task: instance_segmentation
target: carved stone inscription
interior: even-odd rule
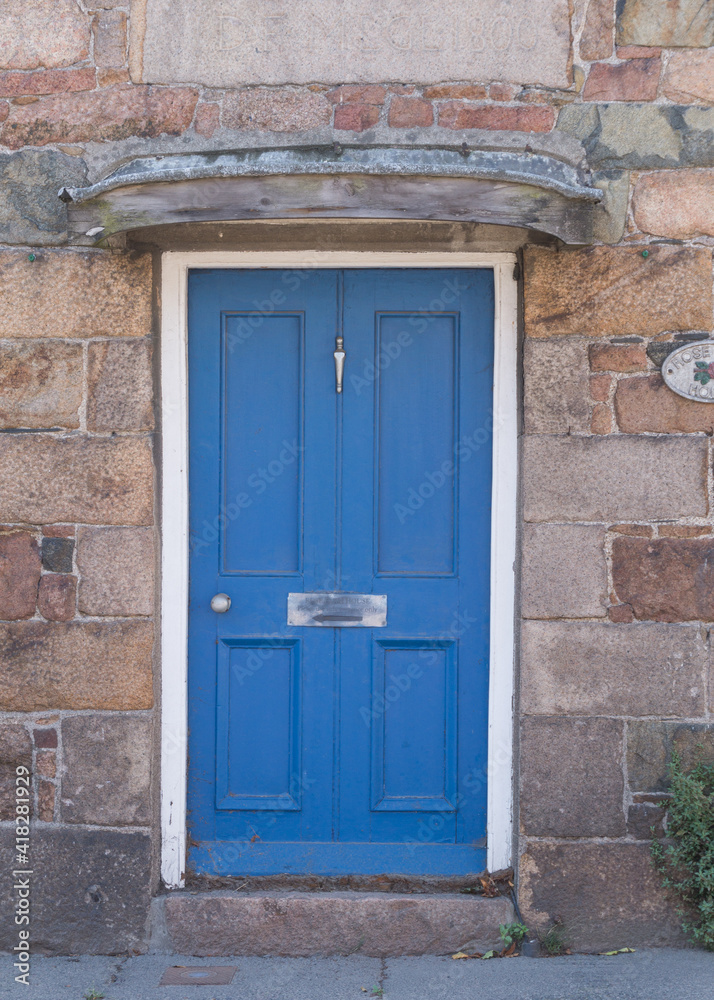
[[[200,83],[216,87],[256,84],[375,82],[505,81],[560,86],[568,85],[570,39],[569,0],[388,0],[379,4],[371,0],[133,0],[145,8],[145,16],[134,21],[145,29],[134,29],[132,63],[141,63],[144,83]]]

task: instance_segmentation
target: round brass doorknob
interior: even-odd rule
[[[212,598],[210,604],[212,610],[217,613],[225,613],[231,608],[231,599],[226,593],[217,593]]]

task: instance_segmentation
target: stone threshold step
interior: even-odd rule
[[[240,893],[222,890],[195,892],[179,890],[155,898],[152,903],[151,951],[155,953],[177,953],[204,957],[225,956],[273,956],[302,957],[358,954],[373,957],[393,957],[411,955],[441,955],[463,950],[470,952],[500,947],[499,924],[514,921],[513,903],[507,895],[493,898],[449,893],[402,894],[378,892],[323,892],[275,891]]]

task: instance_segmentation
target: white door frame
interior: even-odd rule
[[[517,496],[517,286],[513,271],[517,258],[511,253],[283,252],[168,252],[163,254],[161,348],[162,452],[161,659],[161,875],[167,887],[181,886],[186,854],[188,623],[188,429],[187,276],[189,268],[361,268],[415,267],[422,268],[493,268],[495,278],[495,324],[493,465],[491,553],[489,731],[488,735],[487,864],[491,872],[509,866],[512,860],[513,792],[514,614]]]

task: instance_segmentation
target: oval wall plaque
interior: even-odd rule
[[[671,353],[665,360],[662,366],[662,374],[665,382],[674,392],[685,398],[701,402],[714,402],[714,341],[697,341],[679,348]]]

